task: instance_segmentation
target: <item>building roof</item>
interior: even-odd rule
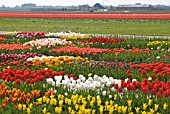
[[[119,5],[116,7],[150,7],[152,5],[148,4],[143,4],[138,3],[134,4],[125,4]]]

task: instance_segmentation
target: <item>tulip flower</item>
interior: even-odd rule
[[[46,114],[47,111],[45,107],[42,111],[44,113],[42,114]]]
[[[166,110],[168,106],[165,102],[163,105],[163,109]]]
[[[154,106],[155,109],[153,110],[157,111],[159,107],[158,103],[157,105],[156,103]]]
[[[132,100],[127,100],[129,108],[131,106]]]
[[[140,108],[139,107],[135,107],[136,113],[139,113]]]
[[[126,106],[122,106],[122,113],[126,113],[127,111],[127,107]]]
[[[147,112],[143,111],[140,112],[143,114],[147,114]]]
[[[103,108],[105,107],[101,106],[100,105],[99,112],[100,110],[100,114],[103,114]]]
[[[154,110],[152,109],[151,108],[149,113],[151,114],[154,114]]]
[[[117,111],[118,109],[118,113],[121,113],[122,111],[122,107],[120,106],[119,105]]]
[[[143,110],[146,110],[148,105],[147,106],[145,102],[143,105]]]
[[[151,106],[152,101],[153,100],[149,99],[148,104],[148,106]]]
[[[30,108],[27,108],[27,114],[31,114]]]

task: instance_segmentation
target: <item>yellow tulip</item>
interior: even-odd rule
[[[43,96],[43,102],[46,102],[47,97],[45,96]]]
[[[100,105],[99,112],[100,110],[100,114],[103,114],[103,108],[105,107],[101,106]]]
[[[68,104],[68,98],[65,98],[65,104]]]
[[[135,106],[136,113],[139,113],[140,108],[138,107],[136,108]]]
[[[113,106],[114,101],[110,100],[110,105]]]
[[[18,109],[21,110],[22,110],[22,105],[20,104],[18,104]]]
[[[114,100],[117,100],[117,94],[114,95]]]
[[[94,105],[94,101],[91,101],[90,104],[91,107],[95,106]]]
[[[112,106],[109,111],[109,114],[113,114],[114,108],[114,106]]]
[[[97,106],[100,106],[101,105],[101,101],[99,100],[97,100]]]
[[[56,107],[55,110],[56,113],[58,113],[58,107]]]
[[[154,110],[152,109],[150,109],[150,114],[154,114]]]
[[[95,114],[95,111],[97,110],[92,110],[92,114]]]
[[[94,101],[95,103],[96,98],[94,97],[92,97],[92,101]]]
[[[33,105],[31,102],[30,105],[28,106],[31,110]]]
[[[39,98],[38,100],[37,98],[38,104],[42,104],[42,98]]]
[[[30,114],[30,108],[27,108],[27,114]]]
[[[143,105],[143,110],[146,110],[148,105],[147,106],[145,102]]]
[[[116,111],[118,108],[118,104],[115,104],[114,106]]]
[[[78,103],[79,105],[81,101],[81,100],[80,96],[77,101]]]
[[[80,106],[79,110],[83,113],[85,113],[85,106],[81,105],[83,106]]]
[[[62,99],[61,98],[61,94],[58,94],[58,100]]]
[[[25,109],[26,111],[26,105],[24,103],[22,107],[24,111]]]
[[[85,100],[83,103],[83,106],[86,106],[87,102]]]
[[[118,106],[118,113],[121,113],[122,109],[122,107],[120,106]]]
[[[159,107],[159,105],[157,104],[155,104],[155,111],[157,111]]]
[[[77,104],[77,100],[75,100],[77,99],[73,100],[73,104],[76,105]]]
[[[135,114],[132,112],[128,113],[131,114]]]
[[[75,107],[76,111],[80,108],[79,107],[76,103]]]
[[[53,97],[50,101],[50,105],[56,105],[57,103],[56,99],[54,98]]]
[[[131,106],[132,102],[132,100],[128,100],[127,102],[129,107]]]
[[[105,104],[106,107],[109,103],[109,101],[106,101]]]
[[[127,110],[127,107],[126,106],[122,106],[122,110],[123,114],[125,114]]]
[[[46,100],[46,104],[49,104],[50,100],[48,97]]]
[[[68,105],[71,105],[71,99],[68,99]]]
[[[163,109],[166,110],[168,106],[166,103],[165,104],[164,102]]]
[[[72,109],[71,114],[75,114],[75,111],[73,110]]]
[[[143,111],[140,112],[143,114],[147,114],[147,112]]]
[[[71,113],[72,108],[70,107],[68,107],[68,112]]]
[[[92,96],[88,95],[87,100],[90,101]]]
[[[152,101],[153,100],[149,99],[148,104],[148,106],[151,106]]]
[[[47,111],[45,107],[42,111],[44,113],[42,114],[46,114],[46,110]]]
[[[62,107],[56,107],[55,110],[55,112],[61,114],[62,111]]]
[[[84,114],[79,110],[78,114]]]
[[[62,107],[63,105],[63,100],[60,100],[59,102],[59,106]]]

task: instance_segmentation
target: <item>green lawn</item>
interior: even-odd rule
[[[155,35],[166,36],[170,36],[170,31],[169,33],[170,27],[170,20],[105,20],[107,19],[103,20],[97,19],[99,20],[91,19],[37,19],[19,18],[0,18],[0,31],[28,31],[55,32],[68,31],[70,30],[76,32],[87,33],[106,34],[119,34],[138,35],[151,35],[151,36]]]

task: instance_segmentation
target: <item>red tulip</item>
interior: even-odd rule
[[[22,84],[21,83],[21,82],[18,78],[16,81],[17,86],[18,85]]]
[[[155,95],[156,94],[156,90],[154,89],[151,90],[152,95]]]
[[[114,84],[114,88],[117,89],[118,89],[118,84]]]
[[[158,98],[162,98],[162,94],[159,92],[158,91],[157,96]]]
[[[122,88],[118,88],[118,92],[121,93],[122,92]]]

